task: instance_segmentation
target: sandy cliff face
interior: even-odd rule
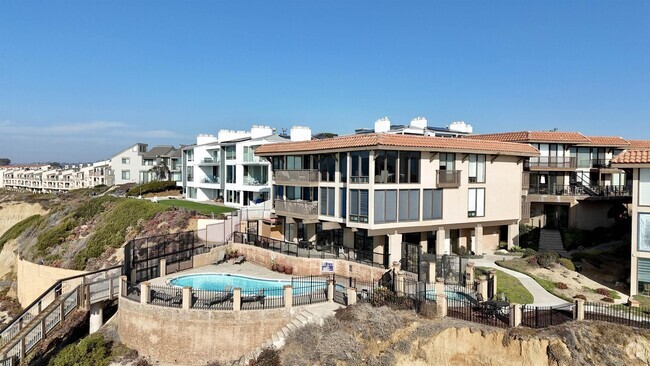
[[[40,204],[27,203],[21,202],[4,202],[0,204],[0,236],[17,223],[33,215],[44,215],[46,212]],[[16,246],[14,241],[10,241],[4,245],[4,246],[0,252],[0,277],[4,276],[12,270],[12,268],[15,264],[15,256],[14,252]]]

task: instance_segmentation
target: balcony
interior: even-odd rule
[[[575,170],[577,167],[577,161],[575,157],[539,157],[537,158],[531,158],[529,161],[528,166],[530,170],[544,171],[555,170]]]
[[[218,177],[214,177],[210,178],[205,178],[201,180],[201,183],[216,184],[220,184],[220,178]]]
[[[199,165],[218,165],[220,164],[219,160],[213,157],[206,157],[199,161]]]
[[[265,177],[257,176],[245,176],[244,179],[244,183],[245,185],[256,186],[266,185],[267,181]]]
[[[277,215],[288,216],[296,218],[305,219],[318,219],[318,202],[314,201],[288,200],[274,200],[275,211]]]
[[[438,188],[457,188],[460,186],[461,178],[461,171],[455,170],[436,170],[436,180]]]
[[[312,169],[306,170],[275,170],[275,183],[281,185],[313,186],[318,184],[319,180],[319,174],[318,170]]]
[[[571,185],[539,184],[531,184],[528,188],[528,194],[531,195],[537,194],[538,195],[545,195],[568,196],[586,196],[590,194],[586,192],[589,189],[581,185]]]

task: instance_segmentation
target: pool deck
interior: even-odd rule
[[[177,277],[194,274],[231,274],[264,279],[269,279],[290,280],[292,276],[277,272],[272,271],[268,268],[263,267],[247,262],[240,264],[233,264],[233,260],[230,260],[217,265],[208,265],[187,270],[160,277],[150,280],[151,285],[158,286],[165,285],[167,281]]]

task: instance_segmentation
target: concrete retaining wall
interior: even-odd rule
[[[60,279],[86,273],[85,271],[79,271],[46,266],[37,264],[18,258],[16,262],[17,282],[17,297],[22,306],[27,306],[37,298],[57,281]],[[64,292],[71,290],[76,284],[72,284],[69,289],[63,288]],[[83,279],[79,278],[77,285],[81,283]]]
[[[120,340],[128,347],[137,350],[140,355],[153,358],[158,361],[175,364],[202,365],[212,361],[225,362],[236,359],[260,346],[290,321],[293,313],[298,309],[285,308],[262,310],[240,311],[230,311],[186,310],[139,303],[121,296],[118,315]]]

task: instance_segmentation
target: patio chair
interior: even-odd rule
[[[151,299],[154,300],[159,300],[163,302],[173,304],[177,304],[182,302],[182,294],[178,290],[175,295],[160,291],[152,290]]]
[[[217,304],[219,304],[227,301],[232,299],[233,298],[232,287],[230,286],[226,286],[223,292],[216,296],[216,297],[208,299],[200,299],[201,303],[202,306],[207,307],[211,307]]]
[[[257,302],[258,300],[263,306],[265,297],[264,293],[264,289],[260,289],[256,295],[246,295],[241,297],[241,303],[253,302]]]
[[[245,256],[241,255],[240,256],[236,258],[233,262],[233,264],[237,264],[241,265],[245,260]]]
[[[216,260],[212,262],[212,265],[217,265],[222,263],[225,262],[225,252],[221,252],[218,256]]]

